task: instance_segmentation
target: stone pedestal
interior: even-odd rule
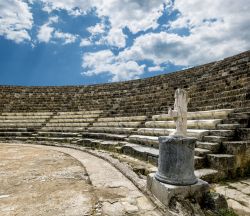
[[[155,173],[155,178],[161,182],[173,185],[189,185],[196,184],[198,180],[197,179],[194,173],[194,151],[196,139],[187,137],[175,136],[163,136],[159,138],[160,145],[159,147],[158,170],[156,174]]]
[[[181,186],[168,184],[164,183],[161,182],[156,179],[153,173],[152,173],[147,176],[147,187],[150,192],[161,202],[166,206],[168,206],[169,202],[170,201],[172,197],[180,197],[185,198],[192,197],[196,199],[196,200],[200,200],[202,198],[203,194],[209,191],[209,184],[206,182],[200,179],[198,179],[196,183],[192,185]]]

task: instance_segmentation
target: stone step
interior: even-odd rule
[[[157,136],[167,136],[174,131],[175,131],[175,129],[171,129],[157,128],[140,128],[135,132],[140,135]],[[209,130],[193,129],[188,129],[187,132],[187,136],[192,137],[194,137],[198,139],[205,135],[207,135],[209,134]]]
[[[233,137],[235,133],[235,131],[233,130],[210,130],[209,133],[210,136],[216,136],[229,137]]]
[[[0,128],[11,127],[16,127],[18,128],[23,127],[27,127],[25,128],[30,127],[40,127],[44,124],[40,123],[25,123],[27,122],[23,123],[18,122],[14,123],[4,123],[0,122]]]
[[[141,122],[96,122],[92,124],[94,125],[92,126],[99,127],[121,127],[130,128],[128,127],[132,128],[130,127],[134,128],[139,127],[141,124]]]
[[[195,172],[196,177],[201,179],[210,183],[217,182],[221,179],[225,178],[223,177],[225,176],[218,172],[220,171],[213,169],[204,168],[200,169],[196,169]]]
[[[227,138],[226,137],[218,136],[204,136],[203,139],[204,142],[209,142],[220,143],[227,140]]]
[[[208,154],[211,154],[212,153],[211,150],[200,148],[195,148],[195,156],[199,156],[204,157]]]
[[[73,123],[69,122],[61,123],[50,123],[50,122],[46,124],[46,127],[86,127],[90,124],[88,123]]]
[[[57,132],[61,132],[59,131],[64,132],[86,132],[86,127],[45,127],[41,128],[41,131],[46,131]]]
[[[103,139],[108,140],[112,140],[110,141],[117,140],[124,141],[126,137],[127,138],[128,136],[126,135],[116,134],[100,133],[82,133],[82,137],[85,138]]]
[[[216,169],[220,171],[223,171],[228,172],[230,170],[234,170],[235,166],[235,157],[234,155],[226,154],[208,154],[207,157],[208,163],[210,168]]]
[[[9,136],[7,137],[0,137],[1,142],[2,141],[9,140],[13,141],[18,140],[26,141],[27,140],[31,140],[34,138],[30,136],[26,137],[27,136]]]
[[[131,116],[127,117],[116,117],[102,118],[98,118],[98,122],[124,122],[139,121],[145,121],[147,118],[147,116]]]
[[[235,112],[230,114],[230,118],[234,118],[249,119],[250,117],[250,112],[249,111],[247,112]]]
[[[10,123],[14,124],[18,123],[16,124],[25,123],[43,123],[47,120],[45,119],[27,119],[29,120],[25,119],[8,119],[6,120],[0,120],[1,125],[2,124],[5,123],[9,124]]]
[[[217,127],[218,130],[234,130],[239,127],[240,127],[240,124],[218,124]]]
[[[205,149],[209,150],[214,153],[217,153],[220,147],[220,144],[219,143],[207,142],[203,142],[197,141],[196,143],[196,147],[199,148]]]
[[[128,142],[134,143],[141,144],[145,146],[148,146],[157,148],[159,147],[159,143],[158,138],[157,136],[152,136],[136,135],[133,135],[129,136],[127,140],[128,140]]]
[[[26,132],[27,130],[27,128],[9,128],[5,127],[7,128],[0,128],[0,132]]]
[[[247,126],[249,123],[249,119],[247,118],[227,118],[229,119],[224,119],[223,122],[223,124],[240,124],[242,126]]]
[[[58,119],[52,119],[48,122],[53,123],[88,123],[93,122],[96,120],[93,118],[72,118],[68,119],[70,118],[65,118],[61,119],[57,118]]]
[[[159,164],[158,163],[159,150],[157,149],[152,147],[142,146],[138,144],[130,143],[124,143],[126,144],[121,147],[121,152],[124,154],[130,155],[130,156],[138,158],[145,161],[149,161],[151,163],[155,165]],[[195,156],[195,166],[197,169],[203,167],[205,161],[203,157]]]
[[[49,137],[76,137],[80,134],[79,133],[65,132],[38,132],[37,134],[38,136]]]
[[[245,140],[247,141],[224,141],[222,144],[223,148],[225,149],[226,153],[234,155],[239,155],[240,159],[246,161],[250,160],[250,140]]]
[[[85,115],[96,114],[100,114],[104,111],[100,110],[83,110],[81,111],[64,112],[59,112],[56,114],[61,115],[71,115],[69,114],[76,115]]]
[[[120,142],[116,141],[110,141],[95,139],[91,139],[85,138],[77,141],[77,144],[82,146],[91,148],[96,149],[96,148],[101,149],[112,151],[117,151],[117,147],[118,149],[121,145]]]
[[[216,129],[216,125],[220,123],[221,123],[222,120],[220,119],[208,119],[206,120],[189,120],[187,121],[187,125],[188,129]],[[175,122],[173,121],[149,121],[145,123],[146,127],[151,128],[175,128]]]
[[[126,128],[122,127],[124,128],[118,127],[90,127],[89,126],[88,131],[92,132],[101,133],[108,133],[123,134],[130,134],[136,129],[134,128]]]
[[[0,114],[0,121],[5,120],[32,120],[47,119],[51,117],[49,116],[40,116],[42,115],[34,116],[1,116]]]
[[[222,109],[220,110],[214,110],[202,111],[192,112],[188,112],[187,116],[188,120],[201,119],[221,119],[226,118],[229,114],[233,112],[233,109]],[[163,114],[159,115],[153,115],[152,118],[155,121],[161,121],[172,120],[172,118],[167,114]]]
[[[145,161],[149,161],[151,163],[155,165],[159,164],[158,163],[159,150],[154,148],[143,146],[136,144],[130,143],[126,143],[126,144],[122,146],[121,151],[124,154],[132,156],[140,159]]]
[[[0,132],[0,136],[2,137],[11,136],[31,136],[33,132],[15,132],[11,131],[13,132]]]
[[[235,110],[235,113],[241,113],[244,112],[242,113],[247,112],[249,113],[250,107],[246,107],[248,106],[244,107],[238,108]]]
[[[66,115],[57,115],[53,116],[53,119],[79,119],[77,118],[82,119],[87,119],[98,118],[99,116],[99,114],[89,114],[85,115],[79,114],[66,114],[68,115],[64,114]]]
[[[237,137],[241,140],[250,140],[250,128],[238,128],[237,133]]]
[[[75,139],[76,138],[70,137],[50,137],[40,136],[36,136],[38,137],[33,137],[33,140],[37,141],[41,141],[56,142],[65,142],[69,143]]]
[[[16,112],[2,112],[1,115],[4,116],[40,116],[38,115],[43,116],[48,116],[53,115],[53,112],[18,112],[20,113]]]

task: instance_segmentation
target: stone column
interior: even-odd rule
[[[198,180],[194,174],[194,151],[196,139],[187,137],[175,136],[163,136],[159,138],[160,145],[159,147],[158,170],[156,174],[155,173],[155,178],[161,182],[174,185],[191,185],[197,183]]]

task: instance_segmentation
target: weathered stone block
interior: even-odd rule
[[[199,178],[196,184],[183,186],[172,185],[164,183],[161,182],[156,179],[154,173],[152,173],[147,176],[147,189],[161,202],[165,205],[168,206],[169,202],[170,201],[172,197],[177,197],[177,196],[185,198],[190,197],[195,197],[198,201],[202,196],[203,194],[209,191],[209,184],[206,182],[200,179]]]

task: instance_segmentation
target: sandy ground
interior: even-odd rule
[[[87,215],[112,215],[116,216],[123,215],[160,215],[151,202],[125,177],[117,170],[108,163],[98,158],[83,152],[71,149],[55,147],[37,146],[14,144],[0,144],[0,215],[23,215],[31,216],[54,215],[76,216]]]

